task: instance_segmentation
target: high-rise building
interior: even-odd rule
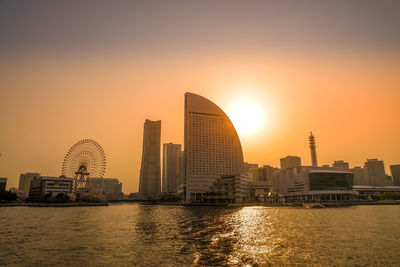
[[[367,180],[366,179],[365,171],[363,167],[358,166],[351,169],[350,170],[354,175],[354,185],[367,185],[369,184]]]
[[[349,163],[347,162],[342,161],[344,160],[337,160],[339,161],[334,161],[334,164],[333,162],[332,167],[337,168],[345,169],[349,169]]]
[[[280,161],[281,170],[282,169],[292,168],[294,167],[301,166],[301,158],[297,156],[286,156],[285,158],[281,158]]]
[[[181,176],[181,155],[181,145],[179,144],[167,143],[163,145],[163,161],[162,184],[162,192],[167,193],[177,193],[182,183]]]
[[[36,177],[40,176],[40,174],[38,173],[24,173],[26,174],[21,174],[20,177],[19,183],[18,190],[24,192],[28,197],[30,189],[30,184],[33,178]]]
[[[384,165],[383,161],[380,161],[376,159],[367,159],[367,161],[364,166],[366,177],[367,182],[368,180],[368,185],[377,186],[385,186],[386,184],[386,177]]]
[[[395,164],[397,165],[391,165],[390,167],[391,173],[393,180],[393,184],[396,186],[400,186],[400,164]]]
[[[204,196],[202,195],[209,191],[215,182],[223,176],[228,175],[242,175],[244,171],[244,166],[242,149],[238,135],[232,123],[226,114],[215,104],[209,100],[201,96],[191,93],[185,93],[184,137],[186,201],[196,201]]]
[[[161,128],[161,121],[153,121],[146,119],[144,126],[142,158],[140,173],[139,192],[149,197],[155,197],[161,193],[161,177],[160,154]]]
[[[316,147],[315,138],[311,131],[309,138],[309,144],[311,156],[312,164],[314,167],[318,166],[317,160]]]

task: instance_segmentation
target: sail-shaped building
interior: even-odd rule
[[[206,193],[212,191],[215,185],[221,177],[242,177],[244,170],[244,165],[242,147],[237,133],[232,123],[224,111],[211,101],[199,95],[191,93],[185,93],[184,140],[185,172],[185,199],[193,202],[203,198]]]

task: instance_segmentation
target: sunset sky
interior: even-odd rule
[[[148,1],[0,1],[0,177],[9,177],[7,187],[17,187],[20,173],[38,172],[44,175],[57,176],[61,174],[61,165],[68,148],[81,139],[90,138],[99,142],[107,155],[106,177],[116,177],[122,182],[124,193],[136,192],[138,187],[144,120],[162,120],[162,143],[171,142],[183,144],[184,93],[189,91],[208,98],[227,111],[236,103],[245,101],[256,104],[264,115],[264,123],[258,131],[240,135],[245,161],[279,167],[279,158],[289,155],[299,155],[304,165],[311,164],[308,146],[308,136],[311,130],[316,137],[319,164],[331,164],[335,159],[348,161],[351,167],[363,165],[367,158],[383,159],[388,173],[390,164],[400,164],[400,1],[339,0],[335,1],[222,1]]]

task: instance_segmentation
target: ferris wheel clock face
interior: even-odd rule
[[[62,175],[71,178],[76,176],[77,172],[81,172],[90,177],[102,178],[104,175],[106,167],[106,159],[104,151],[100,145],[100,144],[93,140],[89,139],[83,139],[72,146],[67,153],[64,159],[62,167]]]

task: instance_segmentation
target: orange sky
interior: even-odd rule
[[[185,16],[177,18],[186,27],[167,33],[160,31],[156,41],[146,35],[144,31],[159,27],[165,19],[170,24],[175,11],[160,17],[150,25],[135,26],[136,21],[131,22],[143,38],[138,41],[134,37],[125,39],[126,27],[114,32],[116,25],[106,25],[105,33],[113,32],[113,39],[99,39],[95,35],[87,37],[77,36],[62,27],[56,29],[76,38],[76,42],[66,47],[58,43],[63,36],[52,39],[46,35],[55,31],[49,26],[37,35],[29,35],[31,24],[17,25],[20,40],[0,40],[0,112],[0,176],[9,178],[7,187],[17,186],[20,172],[39,172],[43,175],[60,175],[62,161],[70,146],[81,139],[92,138],[101,144],[107,156],[106,177],[118,177],[123,184],[123,192],[137,192],[141,156],[143,125],[145,119],[162,120],[162,143],[168,142],[183,143],[183,94],[187,91],[203,95],[224,109],[239,98],[250,98],[263,107],[269,119],[261,131],[252,136],[241,137],[245,160],[254,163],[279,166],[279,158],[289,155],[299,155],[305,165],[310,164],[307,136],[311,130],[316,137],[319,164],[330,164],[335,160],[349,161],[351,166],[360,166],[368,158],[378,158],[384,160],[387,170],[390,164],[400,163],[400,108],[400,55],[396,40],[390,39],[395,32],[383,32],[379,43],[371,42],[382,31],[362,28],[365,34],[356,38],[344,26],[338,29],[330,27],[322,36],[335,35],[334,40],[324,43],[324,38],[313,32],[308,39],[290,35],[288,40],[277,34],[278,43],[260,38],[266,34],[261,30],[272,25],[261,20],[262,15],[255,21],[234,24],[237,18],[249,17],[261,7],[255,6],[245,14],[225,11],[221,16],[231,19],[229,24],[212,17],[206,23],[213,25],[192,24],[189,14],[203,11],[185,10]],[[21,6],[0,9],[9,12],[8,24],[0,23],[0,38],[7,38],[4,32],[11,32],[12,12],[23,12]],[[305,18],[290,17],[289,26],[281,25],[283,32],[298,21],[304,22]],[[318,8],[310,22],[325,21]],[[219,15],[219,9],[206,0],[204,6],[211,5],[213,12],[210,16]],[[97,25],[94,19],[82,26],[88,31]],[[197,36],[178,35],[178,30],[187,35],[190,29],[196,30]],[[363,21],[367,15],[373,20],[369,12],[353,18]],[[55,15],[46,9],[45,14],[51,14],[49,24]],[[105,18],[102,10],[96,10],[100,17]],[[262,24],[255,31],[252,23]],[[158,12],[142,7],[153,15]],[[244,4],[235,3],[234,7],[238,9]],[[22,41],[32,44],[29,48]],[[130,21],[121,21],[122,26]],[[38,46],[42,41],[45,48]]]

